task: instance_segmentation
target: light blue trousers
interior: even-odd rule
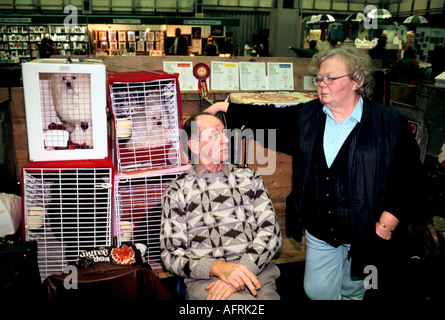
[[[366,290],[362,279],[358,280],[354,280],[350,278],[351,264],[351,259],[347,259],[350,245],[346,244],[340,246],[336,248],[325,242],[313,236],[306,230],[306,258],[305,267],[304,286],[305,292],[309,299],[314,300],[362,300]]]

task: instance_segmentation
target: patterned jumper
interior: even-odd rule
[[[214,260],[220,260],[241,263],[257,275],[265,268],[281,246],[282,239],[279,224],[271,201],[262,178],[256,171],[249,168],[240,168],[226,163],[221,171],[214,173],[206,170],[200,165],[196,165],[188,171],[179,176],[166,187],[163,197],[163,213],[161,227],[161,257],[166,268],[171,272],[182,277],[194,279],[210,279],[209,273]]]

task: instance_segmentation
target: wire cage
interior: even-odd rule
[[[106,78],[105,65],[92,62],[72,63],[68,64],[62,59],[37,59],[22,65],[23,81],[30,161],[50,161],[80,159],[105,159],[108,155],[108,145],[106,102]]]
[[[419,147],[420,151],[420,158],[423,163],[425,158],[428,143],[429,135],[428,121],[426,117],[424,110],[412,105],[396,101],[391,101],[390,106],[395,109],[402,113],[402,114],[407,120],[411,128]]]
[[[94,161],[34,162],[28,163],[23,169],[22,199],[23,203],[23,230],[25,241],[36,241],[38,249],[38,264],[42,281],[51,274],[60,274],[68,264],[77,261],[81,252],[85,250],[111,245],[112,233],[111,229],[112,225],[112,176],[113,172],[112,161],[103,159]]]
[[[125,243],[130,243],[134,244],[141,243],[148,247],[145,254],[145,259],[150,265],[153,270],[162,268],[162,262],[160,256],[160,229],[162,213],[162,209],[161,204],[163,192],[168,184],[179,175],[189,169],[192,165],[186,165],[179,167],[160,170],[147,171],[134,174],[119,173],[115,175],[114,180],[115,226],[115,231],[118,245]]]
[[[178,74],[169,74],[162,72],[151,73],[145,72],[128,72],[126,73],[110,73],[108,79],[108,98],[114,121],[115,162],[119,172],[124,172],[166,168],[181,166],[180,124],[181,116],[180,96],[178,80]]]

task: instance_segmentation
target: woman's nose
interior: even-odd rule
[[[326,87],[327,86],[324,80],[324,79],[318,83],[318,87]]]

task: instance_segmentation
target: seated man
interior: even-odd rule
[[[161,255],[164,265],[170,272],[185,278],[186,289],[186,298],[191,300],[260,299],[270,300],[279,298],[276,289],[275,281],[280,275],[278,267],[269,262],[281,246],[282,239],[279,224],[270,198],[263,181],[256,171],[249,168],[240,168],[223,162],[228,159],[228,139],[225,134],[225,128],[220,119],[210,114],[200,113],[189,118],[183,126],[188,138],[188,146],[196,159],[192,168],[179,176],[168,185],[163,194],[163,213],[161,227]]]

